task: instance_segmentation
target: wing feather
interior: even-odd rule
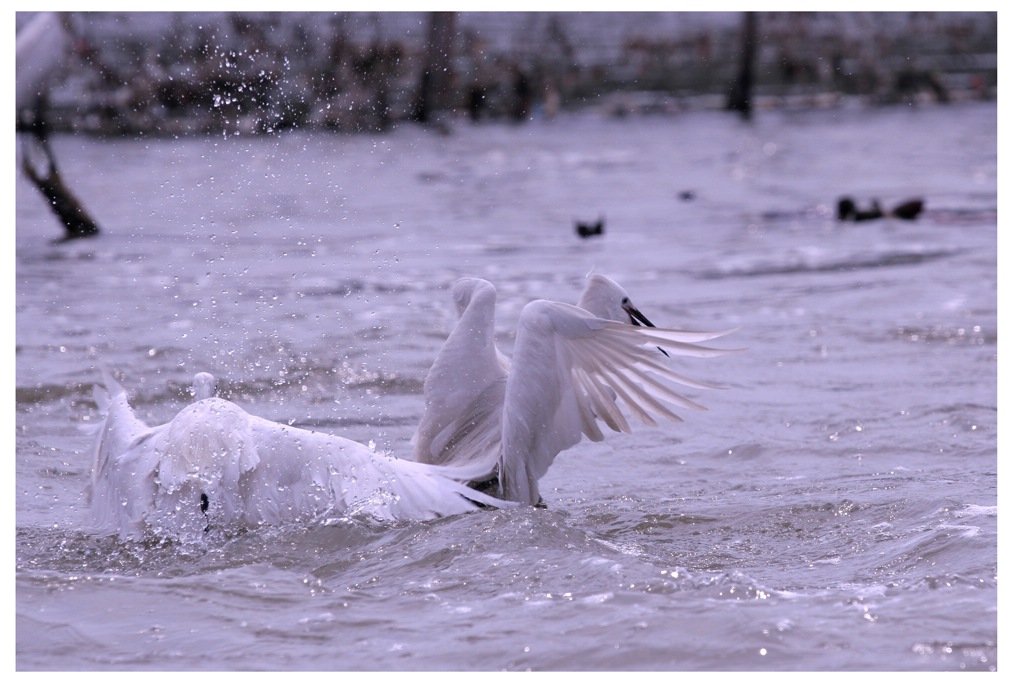
[[[427,376],[424,387],[425,409],[414,436],[415,458],[418,462],[441,464],[455,463],[461,455],[468,460],[487,454],[490,444],[496,444],[500,433],[500,405],[507,373],[501,355],[494,342],[494,312],[496,293],[490,282],[473,278],[463,278],[454,285],[454,294],[466,298],[466,304],[459,320],[440,351]],[[475,455],[467,455],[459,445],[463,440],[478,449]]]
[[[548,469],[558,453],[576,444],[584,435],[593,440],[602,438],[599,421],[616,431],[631,432],[628,416],[653,427],[660,418],[678,423],[683,420],[668,404],[698,410],[705,408],[668,387],[659,378],[695,388],[715,388],[712,384],[688,378],[670,369],[662,360],[655,347],[659,345],[673,355],[700,358],[721,356],[732,351],[698,345],[694,342],[717,338],[730,332],[687,332],[680,330],[634,326],[598,318],[580,308],[561,303],[541,300],[528,304],[521,313],[502,415],[502,450],[499,462],[501,493],[507,499],[530,503],[539,502],[538,480]]]
[[[599,416],[605,421],[612,421],[611,417],[605,413],[601,415],[593,407],[592,383],[585,384],[585,380],[579,377],[578,369],[572,369],[573,382],[583,387],[584,391],[575,392],[579,408],[579,416],[582,420],[582,431],[594,442],[603,442],[603,433],[596,421]]]
[[[627,423],[624,417],[608,393],[601,390],[598,384],[592,381],[585,371],[580,368],[573,368],[573,381],[583,388],[586,393],[587,402],[579,402],[583,424],[583,431],[592,441],[601,441],[604,437],[597,424],[597,419],[602,419],[613,431],[621,431],[623,426],[627,432]]]
[[[607,364],[601,367],[617,373],[634,385],[645,384],[650,388],[651,392],[660,397],[683,407],[699,410],[706,410],[703,406],[684,397],[655,379],[654,375],[642,370],[648,370],[657,375],[663,376],[676,382],[697,388],[717,388],[716,385],[696,381],[673,372],[667,367],[656,362],[650,357],[642,355],[639,349],[625,349],[627,360],[622,362],[620,350],[608,345],[600,345],[597,349],[601,358],[606,358]],[[636,387],[635,392],[644,391]],[[654,350],[649,351],[654,354]]]
[[[609,347],[618,349],[625,357],[621,364],[631,365],[650,370],[679,384],[700,389],[723,389],[722,385],[689,378],[674,371],[655,353],[654,342],[663,338],[654,333],[667,331],[660,328],[644,328],[611,323],[615,326],[606,333],[616,339]],[[739,352],[743,349],[714,349],[702,347],[695,347],[694,352],[690,353],[673,351],[677,355],[689,355],[695,357],[715,357]],[[630,345],[636,337],[638,349]],[[664,344],[663,350],[670,348]]]

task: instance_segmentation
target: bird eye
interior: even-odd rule
[[[630,304],[630,301],[629,297],[626,297],[622,298],[621,303],[622,306],[626,306]]]

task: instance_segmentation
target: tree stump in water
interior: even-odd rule
[[[53,211],[64,226],[66,233],[64,237],[55,241],[60,242],[98,235],[100,231],[98,225],[63,181],[45,136],[33,134],[30,138],[26,136],[22,161],[22,168],[29,179],[45,197]],[[32,163],[30,150],[33,146],[40,150],[44,157],[44,169],[40,170]]]
[[[739,72],[731,84],[725,108],[730,111],[738,111],[745,120],[750,120],[753,108],[754,66],[756,52],[757,30],[757,15],[753,12],[744,12],[741,42]]]

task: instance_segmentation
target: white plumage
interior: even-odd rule
[[[625,290],[612,280],[599,274],[591,276],[577,306],[544,300],[532,301],[521,312],[512,361],[505,359],[494,343],[495,288],[485,280],[466,278],[456,281],[452,293],[461,317],[439,353],[424,386],[425,410],[415,436],[415,458],[422,462],[475,465],[484,471],[483,480],[498,478],[498,495],[506,499],[535,505],[540,499],[537,483],[559,453],[579,443],[583,434],[596,441],[604,438],[599,421],[616,431],[632,431],[624,411],[645,424],[655,425],[657,418],[682,421],[667,404],[694,409],[705,408],[673,391],[657,377],[694,388],[715,388],[712,384],[692,380],[672,370],[663,355],[710,357],[730,352],[696,345],[732,332],[693,332],[656,328],[631,302]]]
[[[684,339],[711,338],[725,333],[686,333],[682,331],[634,326],[597,317],[577,306],[541,300],[529,303],[521,312],[501,419],[501,441],[498,465],[501,498],[536,505],[540,500],[538,483],[558,454],[579,442],[583,434],[596,442],[605,438],[598,422],[602,422],[615,431],[632,431],[624,411],[645,424],[655,425],[657,417],[677,422],[682,419],[668,407],[668,403],[695,409],[704,409],[671,389],[658,378],[695,387],[709,386],[671,371],[657,350],[657,344],[673,355],[700,357],[720,356],[728,351],[701,347]]]
[[[464,468],[442,468],[392,457],[348,439],[283,425],[250,415],[236,404],[216,397],[203,398],[181,410],[169,423],[150,428],[136,417],[121,386],[108,376],[103,387],[95,387],[96,401],[106,414],[96,441],[90,494],[97,531],[135,540],[148,536],[196,540],[212,527],[243,528],[359,512],[381,520],[423,520],[473,511],[484,505],[503,506],[509,505],[465,486],[472,474]]]
[[[681,421],[671,406],[704,409],[667,386],[666,381],[698,388],[713,388],[671,370],[667,356],[710,357],[730,352],[696,344],[729,332],[692,332],[655,328],[631,303],[625,291],[610,279],[592,275],[578,306],[544,300],[531,301],[521,312],[511,362],[494,343],[495,289],[487,281],[464,277],[452,288],[460,319],[436,359],[424,386],[425,410],[415,435],[415,461],[396,458],[342,437],[287,426],[250,415],[234,403],[215,397],[216,380],[208,372],[195,375],[192,392],[196,400],[163,426],[149,427],[137,418],[122,387],[109,376],[93,393],[105,416],[96,439],[90,493],[97,531],[132,539],[154,536],[184,540],[201,538],[210,527],[241,528],[361,512],[382,520],[425,520],[484,508],[540,503],[538,483],[560,451],[573,447],[584,435],[595,442],[604,438],[601,423],[616,431],[631,432],[628,416],[651,426],[659,419]]]
[[[497,347],[494,339],[496,290],[490,282],[475,278],[461,278],[454,283],[451,294],[460,317],[440,351],[426,377],[424,387],[425,408],[413,439],[415,459],[419,462],[442,464],[474,463],[491,477],[497,461],[501,430],[500,418],[510,361]]]

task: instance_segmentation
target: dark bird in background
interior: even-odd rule
[[[912,199],[904,202],[893,208],[889,214],[894,217],[906,220],[915,220],[924,208],[924,201],[921,199]]]
[[[588,223],[580,221],[576,221],[576,232],[580,237],[587,238],[603,234],[604,230],[604,220],[602,216],[594,223]]]
[[[849,197],[843,197],[838,201],[837,210],[837,219],[840,221],[854,221],[856,222],[881,218],[885,215],[878,201],[874,200],[870,208],[866,210],[862,210],[858,209],[853,199]]]
[[[842,197],[837,203],[837,220],[842,221],[852,221],[856,222],[891,217],[906,220],[915,220],[924,209],[924,200],[917,198],[904,201],[889,211],[885,211],[877,200],[873,200],[869,209],[863,210],[859,209],[851,197]]]

